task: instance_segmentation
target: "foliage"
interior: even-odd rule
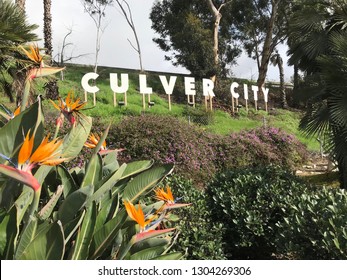
[[[305,5],[294,14],[290,28],[290,62],[298,65],[300,69],[305,71],[306,75],[305,80],[310,82],[301,89],[305,91],[306,99],[308,103],[306,114],[302,120],[300,126],[308,135],[316,135],[320,137],[326,137],[327,149],[337,160],[340,174],[341,188],[347,188],[347,166],[346,162],[347,156],[346,144],[347,120],[345,111],[346,103],[346,68],[347,70],[346,57],[347,44],[346,37],[346,1],[315,1],[313,5]]]
[[[153,161],[140,161],[119,165],[117,159],[117,150],[108,149],[105,141],[109,127],[101,135],[93,134],[89,135],[92,125],[92,118],[83,115],[80,111],[85,104],[69,94],[65,100],[59,99],[59,106],[53,102],[59,113],[56,123],[56,128],[53,140],[44,135],[44,122],[41,101],[28,106],[28,99],[24,97],[19,111],[13,114],[9,111],[0,130],[0,249],[0,259],[176,259],[181,257],[181,253],[169,252],[174,235],[174,228],[156,229],[161,222],[165,222],[170,210],[188,205],[175,203],[170,189],[156,191],[159,201],[146,206],[142,202],[144,197],[173,170],[173,164],[153,165]],[[30,69],[27,79],[26,96],[30,90],[30,82],[35,78],[62,70],[43,66],[38,49],[30,46],[31,51],[24,50],[27,56],[37,64]],[[88,138],[88,147],[94,148],[89,159],[77,167],[69,169],[61,163],[70,161],[79,154]],[[65,119],[71,124],[66,134],[61,134],[59,129]]]
[[[178,209],[177,214],[180,218],[177,224],[177,227],[179,231],[179,237],[173,247],[176,251],[185,252],[185,259],[192,260],[218,260],[225,259],[223,238],[224,230],[222,223],[216,223],[211,217],[212,210],[207,205],[208,198],[205,191],[197,189],[193,184],[191,180],[187,180],[177,176],[170,176],[165,180],[165,184],[169,184],[176,194],[176,196],[186,201],[192,201],[191,205],[187,208]]]
[[[274,164],[281,165],[292,170],[307,159],[307,152],[305,146],[298,141],[294,136],[276,128],[270,127],[268,128],[258,128],[250,130],[245,130],[222,137],[220,136],[216,136],[211,140],[215,154],[215,163],[217,170],[227,170],[244,166],[262,166],[270,164]]]
[[[289,172],[276,167],[266,167],[240,169],[218,174],[208,187],[209,202],[209,206],[212,210],[212,219],[217,223],[222,223],[225,230],[224,238],[225,246],[225,253],[229,258],[238,259],[270,259],[276,248],[273,243],[273,239],[277,234],[278,230],[276,226],[277,223],[283,221],[286,216],[284,210],[287,206],[284,198],[298,196],[305,188],[299,179],[298,179]]]
[[[174,65],[180,65],[186,67],[195,77],[209,77],[214,75],[219,72],[214,63],[213,50],[213,33],[214,19],[205,1],[163,0],[165,1],[157,1],[154,5],[150,14],[152,22],[152,28],[158,33],[159,37],[153,40],[161,49],[167,53],[165,57],[167,60],[171,60]],[[219,42],[219,50],[220,64],[225,72],[226,64],[232,64],[236,56],[239,55],[239,51],[232,41],[232,30],[230,21],[226,21],[223,16],[220,23]],[[167,54],[171,52],[171,57]]]
[[[286,203],[291,206],[286,208],[286,218],[277,224],[279,235],[277,235],[276,245],[279,251],[296,259],[347,259],[347,194],[345,190],[333,189],[324,187],[310,192],[306,191],[290,199],[286,198]]]
[[[23,12],[13,3],[10,1],[6,0],[4,1],[0,1],[0,43],[0,89],[9,97],[10,101],[14,101],[14,98],[12,94],[12,84],[23,67],[23,58],[17,50],[18,45],[31,41],[37,40],[37,37],[34,31],[37,27],[36,25],[32,25],[27,22],[27,18]]]
[[[111,134],[110,141],[117,147],[126,149],[120,156],[120,160],[141,159],[152,159],[157,162],[166,163],[176,163],[176,173],[200,183],[212,177],[215,171],[212,159],[214,154],[212,149],[205,140],[205,133],[201,130],[193,126],[181,121],[176,118],[166,116],[144,115],[144,116],[124,118],[119,124],[111,128]]]

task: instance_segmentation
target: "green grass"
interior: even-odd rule
[[[112,122],[117,124],[124,116],[135,115],[139,115],[143,113],[165,115],[169,115],[182,118],[187,120],[187,114],[195,114],[194,110],[200,114],[204,114],[204,107],[198,97],[197,109],[189,108],[187,104],[182,104],[172,101],[172,110],[169,111],[167,95],[153,93],[150,100],[156,103],[150,108],[143,109],[142,96],[138,91],[138,72],[133,70],[99,67],[99,77],[96,81],[96,85],[101,89],[96,95],[97,105],[93,107],[93,95],[88,93],[88,109],[83,112],[87,115],[100,118],[106,123]],[[299,131],[298,127],[301,116],[300,112],[296,112],[278,109],[270,112],[260,111],[255,112],[253,108],[247,113],[243,107],[236,116],[232,117],[226,112],[219,110],[214,110],[212,116],[213,121],[207,125],[203,126],[209,132],[220,134],[227,134],[245,129],[250,129],[266,125],[280,128],[287,132],[295,135],[302,142],[307,145],[308,149],[314,151],[319,151],[319,143],[314,139],[308,139]],[[64,73],[64,81],[59,81],[59,88],[61,96],[65,97],[69,91],[73,91],[75,95],[84,100],[84,92],[80,83],[82,77],[85,73],[92,72],[92,67],[88,66],[68,65]],[[109,73],[128,73],[129,77],[130,87],[127,94],[128,106],[113,106],[113,93],[109,84]],[[147,73],[149,87],[150,85],[155,92],[163,93],[158,75],[163,73],[152,73]],[[178,94],[182,97],[182,82],[178,81],[175,88],[178,92],[174,92],[174,96]],[[45,81],[39,81],[37,87],[37,92],[44,94],[42,87]],[[123,100],[124,94],[117,94],[117,101]],[[1,101],[7,102],[7,99],[2,96]],[[50,108],[47,104],[46,108]]]

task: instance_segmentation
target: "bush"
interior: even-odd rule
[[[180,233],[173,249],[182,252],[186,252],[185,258],[189,260],[219,260],[226,259],[224,254],[223,233],[223,227],[222,223],[215,223],[211,217],[211,211],[207,204],[207,194],[203,191],[198,189],[193,186],[192,182],[176,176],[172,176],[165,181],[171,186],[174,194],[185,202],[186,201],[193,202],[190,206],[185,208],[177,209],[175,213],[179,215],[180,221],[174,225],[179,229]]]
[[[291,255],[297,259],[347,259],[347,194],[345,190],[337,189],[321,188],[314,191],[305,192],[291,200],[287,201],[288,207],[285,219],[278,223],[278,229],[279,233],[277,241],[277,246],[281,251]]]
[[[225,231],[224,237],[225,247],[225,253],[228,258],[239,259],[271,259],[276,251],[274,242],[274,238],[278,233],[277,223],[285,221],[285,212],[287,200],[283,199],[287,197],[293,198],[298,195],[306,188],[300,180],[289,172],[276,167],[264,167],[262,168],[250,168],[242,170],[235,170],[219,174],[209,186],[208,191],[210,198],[209,204],[213,215],[213,221],[223,223]]]
[[[214,153],[212,148],[207,141],[206,135],[203,131],[176,118],[167,116],[144,115],[146,116],[131,117],[125,118],[116,126],[112,127],[110,134],[110,140],[115,147],[127,149],[120,156],[120,161],[128,161],[132,159],[151,159],[161,163],[174,163],[176,166],[176,172],[186,178],[190,178],[199,183],[203,183],[213,176],[216,170],[214,166]]]
[[[244,166],[262,166],[270,164],[280,165],[292,169],[306,161],[308,153],[304,145],[298,141],[295,137],[276,128],[259,128],[251,130],[245,130],[237,133],[233,133],[227,136],[211,136],[211,142],[215,151],[216,157],[215,165],[218,170],[226,170],[234,168],[238,168]]]

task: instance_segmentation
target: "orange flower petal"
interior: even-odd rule
[[[21,165],[25,163],[29,158],[32,152],[34,141],[34,136],[33,136],[30,138],[29,139],[30,130],[29,130],[25,138],[18,155],[18,164]]]

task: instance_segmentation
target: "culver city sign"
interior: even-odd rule
[[[110,73],[110,87],[114,95],[114,106],[121,105],[127,105],[127,92],[129,89],[129,75],[125,73],[118,74],[116,73]],[[238,107],[238,101],[241,95],[240,94],[242,91],[242,96],[245,101],[247,111],[248,110],[249,88],[252,92],[256,110],[259,90],[258,86],[252,85],[243,84],[242,86],[236,82],[232,82],[230,86],[230,92],[232,96],[232,108],[234,112],[234,106]],[[87,101],[87,93],[93,93],[94,106],[96,103],[96,94],[99,90],[96,81],[99,76],[97,73],[90,72],[84,75],[81,81],[82,86],[85,92],[85,101]],[[147,76],[144,74],[139,74],[139,93],[142,94],[143,106],[144,110],[146,107],[146,95],[148,100],[148,106],[155,105],[151,101],[150,97],[153,92],[152,88],[147,85]],[[197,94],[196,87],[196,79],[193,77],[184,77],[184,84],[185,94],[187,97],[188,104],[195,106],[195,95]],[[171,110],[171,97],[177,80],[177,76],[169,76],[159,75],[159,76],[163,89],[168,97],[169,106],[169,110]],[[208,108],[208,101],[212,111],[212,100],[215,95],[214,92],[214,82],[210,79],[202,79],[202,95],[204,96],[206,109]],[[262,88],[263,95],[266,109],[267,110],[269,88]],[[124,94],[123,101],[117,103],[117,94]],[[94,79],[94,84],[89,82]]]

